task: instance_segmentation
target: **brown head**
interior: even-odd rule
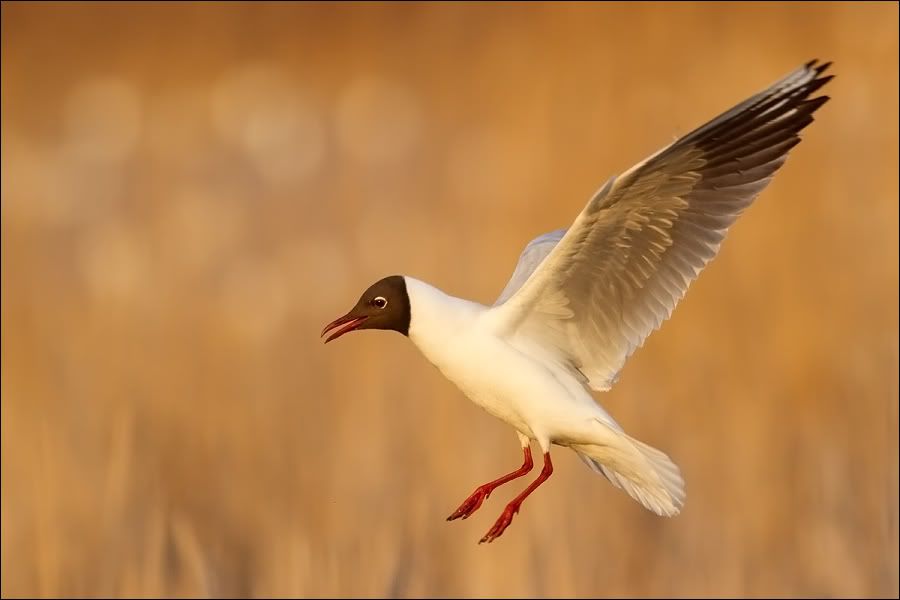
[[[354,330],[369,329],[393,330],[408,336],[411,314],[409,298],[404,277],[395,275],[380,280],[371,286],[364,292],[355,306],[345,315],[329,323],[322,331],[322,336],[331,331],[334,332],[326,339],[326,343]]]

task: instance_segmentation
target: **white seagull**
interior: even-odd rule
[[[491,542],[503,533],[527,496],[552,475],[551,444],[572,448],[589,467],[654,513],[670,517],[678,514],[686,498],[680,469],[664,453],[632,437],[596,402],[590,391],[609,391],[627,358],[666,320],[693,280],[717,252],[728,229],[770,181],[828,96],[810,97],[833,77],[822,75],[829,65],[812,61],[607,182],[589,201],[569,228],[541,235],[526,246],[508,283],[492,307],[457,298],[413,277],[396,275],[384,278],[367,289],[350,312],[325,326],[326,343],[350,331],[364,329],[395,330],[409,337],[422,353],[475,404],[515,428],[525,456],[522,467],[477,488],[447,520],[470,517],[495,488],[532,471],[531,441],[537,442],[543,454],[543,467],[539,476],[508,504],[481,542]]]

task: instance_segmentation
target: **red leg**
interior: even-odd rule
[[[539,476],[519,495],[508,504],[494,525],[480,541],[479,543],[490,542],[502,535],[511,522],[514,514],[518,512],[521,505],[525,498],[530,495],[533,491],[549,478],[553,471],[552,462],[548,451],[544,455],[544,466]]]
[[[533,461],[530,446],[523,446],[524,460],[522,467],[495,480],[480,486],[464,501],[456,511],[446,519],[450,521],[460,518],[466,519],[474,513],[490,495],[492,491],[501,485],[523,476],[532,470],[533,466]]]

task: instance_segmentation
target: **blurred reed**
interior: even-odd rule
[[[896,3],[758,4],[185,4],[2,3],[2,596],[12,596],[858,596],[898,594],[898,48]],[[669,452],[684,469],[689,494],[685,512],[674,520],[657,519],[585,469],[570,453],[557,451],[557,472],[502,539],[486,548],[475,545],[515,489],[498,490],[474,518],[449,525],[443,520],[474,487],[519,463],[514,432],[472,406],[398,335],[361,333],[324,348],[316,335],[323,324],[347,309],[370,282],[394,272],[422,277],[457,295],[492,303],[529,238],[569,223],[603,181],[810,58],[836,62],[832,97],[774,183],[743,218],[667,324],[629,362],[616,389],[599,398],[633,434]]]

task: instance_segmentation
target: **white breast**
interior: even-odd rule
[[[560,370],[556,370],[513,346],[497,335],[491,323],[489,309],[482,305],[450,296],[423,282],[407,277],[407,291],[410,297],[411,315],[409,337],[427,359],[462,390],[474,403],[533,439],[544,437],[552,439],[568,437],[578,421],[595,417],[599,408],[578,382]]]
[[[485,330],[482,317],[487,308],[482,305],[450,296],[423,282],[407,277],[407,291],[410,297],[411,313],[409,337],[427,359],[438,368],[445,377],[454,383],[475,403],[493,415],[509,423],[518,429],[524,427],[522,420],[513,408],[497,401],[499,382],[497,370],[505,370],[502,365],[497,364],[503,353],[496,340]]]

